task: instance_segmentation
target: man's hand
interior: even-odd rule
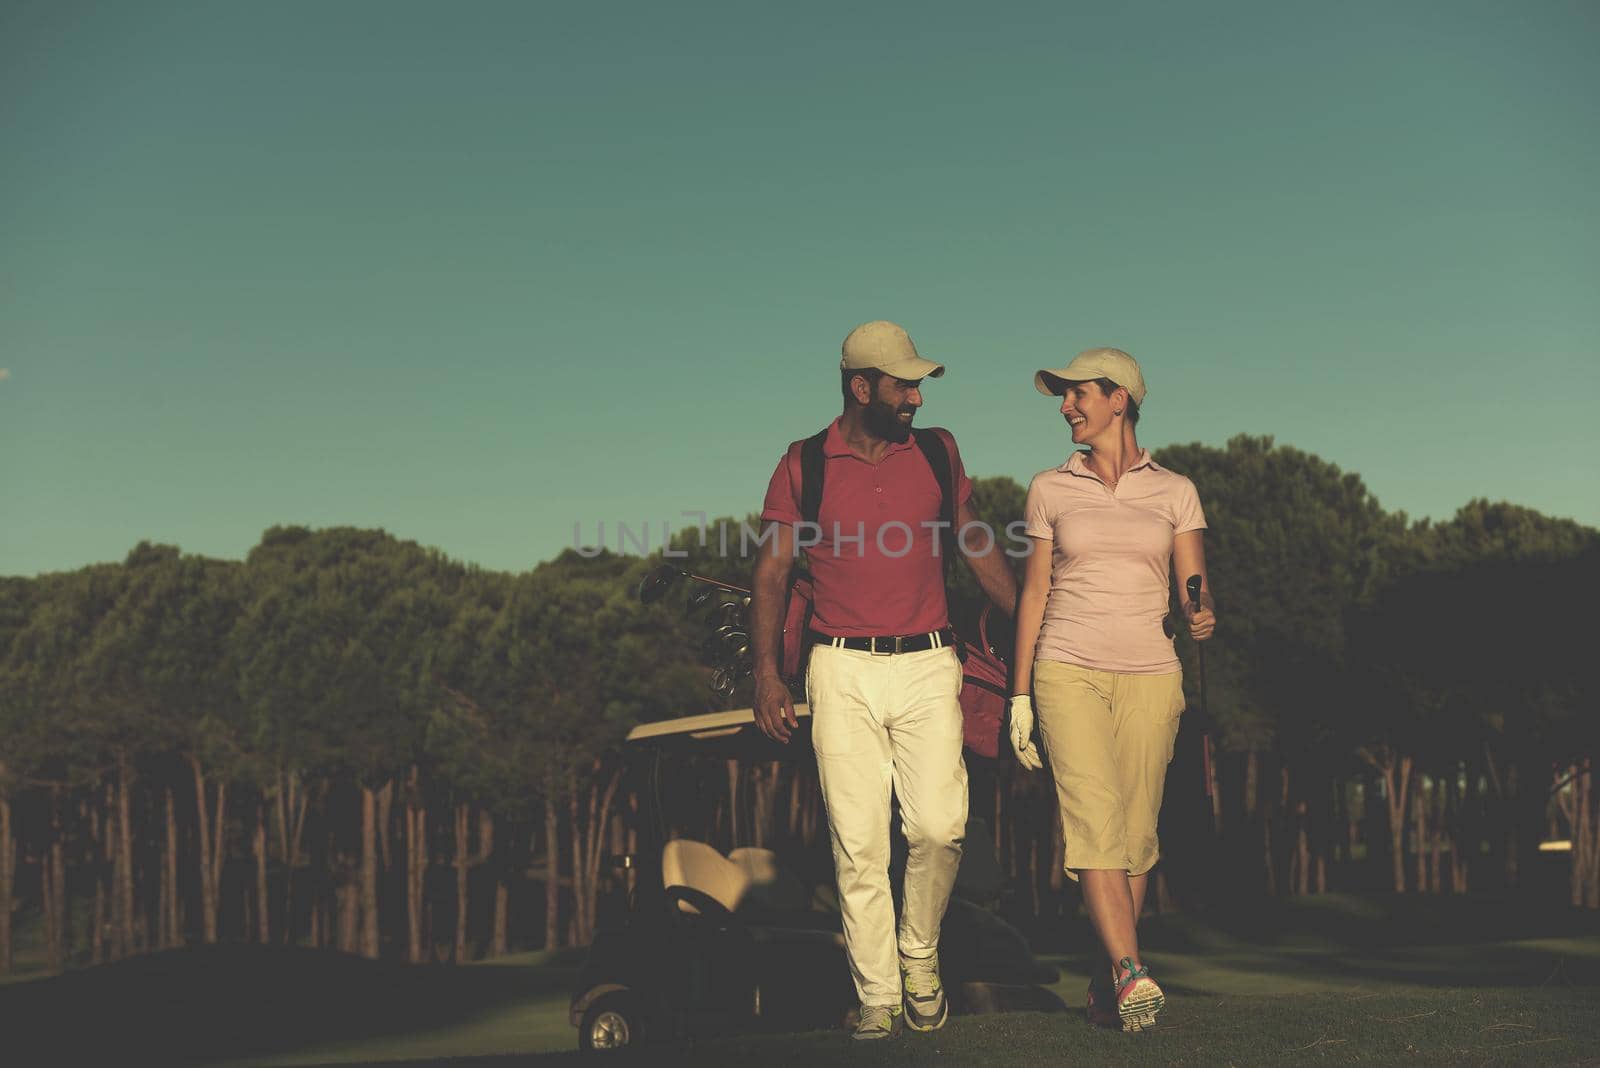
[[[1010,739],[1019,765],[1028,770],[1041,770],[1042,761],[1032,737],[1035,719],[1030,695],[1020,694],[1012,697],[1010,701]]]
[[[780,675],[772,673],[758,677],[755,682],[755,700],[754,713],[755,721],[760,730],[773,739],[786,744],[790,738],[792,730],[798,728],[798,720],[794,710],[790,691]]]
[[[1209,607],[1185,601],[1183,605],[1184,614],[1188,620],[1191,637],[1196,641],[1206,641],[1213,635],[1216,623],[1214,611]]]

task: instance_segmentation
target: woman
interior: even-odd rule
[[[1064,828],[1066,874],[1078,882],[1105,956],[1089,983],[1089,1022],[1136,1031],[1152,1025],[1165,1000],[1141,959],[1135,931],[1151,871],[1159,856],[1156,828],[1166,773],[1185,700],[1180,666],[1166,621],[1171,567],[1182,581],[1201,576],[1200,603],[1183,607],[1194,640],[1209,639],[1215,623],[1201,540],[1205,521],[1194,486],[1187,478],[1159,467],[1136,442],[1135,426],[1146,390],[1135,359],[1117,349],[1090,349],[1062,369],[1038,371],[1034,383],[1041,392],[1060,397],[1076,450],[1064,465],[1037,474],[1028,490],[1024,532],[1034,540],[1018,608],[1010,733],[1020,764],[1037,769],[1043,765],[1031,737],[1036,721],[1055,780]]]

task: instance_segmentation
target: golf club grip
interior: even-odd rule
[[[1195,607],[1198,610],[1200,606],[1200,598],[1202,583],[1202,577],[1198,574],[1194,574],[1187,579],[1185,585],[1189,600]]]

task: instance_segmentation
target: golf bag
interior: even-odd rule
[[[992,608],[986,604],[978,616],[975,634],[966,634],[957,629],[958,653],[962,656],[963,682],[959,697],[963,716],[963,739],[965,747],[980,756],[997,758],[1008,701],[1009,666],[1000,649],[990,638],[989,630]]]

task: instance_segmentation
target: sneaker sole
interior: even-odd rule
[[[903,1015],[905,1026],[915,1031],[924,1033],[938,1030],[944,1026],[948,1018],[949,1004],[947,999],[942,999],[937,1017],[932,1019],[926,1024],[920,1022],[920,1018],[909,1005]]]
[[[1155,1025],[1157,1014],[1164,1008],[1165,998],[1158,985],[1148,979],[1139,979],[1134,981],[1132,989],[1124,992],[1118,1003],[1118,1012],[1123,1032],[1135,1032],[1151,1028]]]

